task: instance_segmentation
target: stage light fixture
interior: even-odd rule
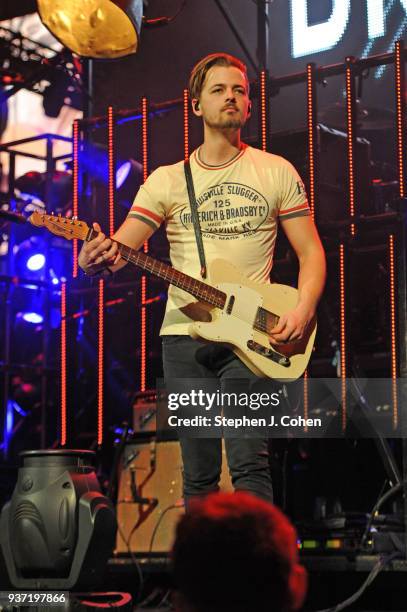
[[[64,282],[66,282],[66,277],[64,276],[60,276],[51,266],[49,269],[49,276],[51,280],[52,285],[58,286],[59,285]],[[64,263],[63,261],[62,264]],[[64,266],[59,266],[62,267]]]
[[[109,59],[122,57],[136,52],[138,48],[143,12],[143,0],[89,0],[85,2],[81,0],[38,0],[38,9],[42,22],[61,43],[80,56],[91,58],[104,58]]]
[[[38,325],[42,324],[44,319],[42,315],[36,312],[25,312],[23,313],[18,313],[25,322],[34,324]]]
[[[15,293],[15,314],[14,319],[15,329],[15,333],[21,333],[23,341],[25,342],[24,338],[29,328],[41,328],[44,322],[45,307],[44,300],[44,293],[49,290],[42,288],[37,284],[43,282],[42,278],[38,278],[38,273],[26,273],[21,275],[24,280],[24,285],[20,287],[18,292]],[[27,344],[27,349],[31,351],[30,340]],[[32,278],[33,274],[37,274],[37,278]],[[32,277],[27,279],[28,275]]]
[[[16,589],[36,589],[65,590],[94,587],[103,577],[104,570],[114,546],[116,533],[116,522],[114,509],[110,500],[101,493],[93,464],[95,454],[91,451],[77,450],[33,450],[20,453],[23,463],[18,472],[18,480],[11,499],[2,509],[0,521],[0,542],[10,581]]]
[[[44,254],[45,248],[44,239],[37,236],[30,236],[30,237],[15,245],[13,249],[13,253],[15,261],[15,267],[17,274],[25,278],[35,279],[37,280],[43,277],[46,263],[46,259]]]
[[[26,264],[27,269],[31,271],[38,271],[42,269],[45,265],[45,256],[41,253],[37,253],[35,254],[30,256]]]
[[[121,164],[121,166],[117,169],[116,176],[116,189],[120,189],[123,184],[126,180],[131,170],[131,163],[132,162],[128,161]]]
[[[120,167],[116,174],[117,203],[129,209],[134,201],[135,196],[143,181],[143,166],[137,161],[131,158]]]
[[[82,171],[87,173],[97,182],[104,185],[108,185],[108,179],[109,175],[108,166],[108,150],[106,146],[98,143],[87,143],[83,143],[83,147],[79,153],[79,166]],[[116,174],[115,183],[119,202],[124,194],[133,200],[136,193],[143,181],[143,169],[141,164],[137,161],[133,159],[120,159],[116,165]],[[128,190],[132,191],[127,195]],[[67,167],[71,164],[68,162]]]

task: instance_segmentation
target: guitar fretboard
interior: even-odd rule
[[[119,252],[122,258],[149,272],[155,276],[160,278],[182,289],[202,301],[219,308],[223,309],[225,305],[226,297],[225,293],[199,280],[189,276],[179,271],[164,263],[154,259],[141,251],[136,250],[117,242]],[[97,236],[98,232],[92,229],[86,240],[91,240]]]

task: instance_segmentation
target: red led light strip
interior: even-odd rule
[[[72,173],[73,189],[72,212],[73,216],[78,217],[79,201],[79,124],[77,119],[73,123],[73,160]],[[73,261],[72,276],[77,279],[78,273],[78,239],[73,239]]]
[[[263,70],[260,74],[260,114],[261,136],[261,147],[263,151],[267,151],[267,73]]]
[[[315,219],[315,165],[316,161],[315,148],[316,122],[316,116],[315,85],[315,65],[311,63],[307,65],[307,113],[308,135],[308,148],[309,170],[309,199],[312,218]]]
[[[184,88],[183,95],[183,116],[184,138],[184,159],[187,160],[189,159],[189,103],[188,90]]]
[[[103,442],[103,425],[104,403],[104,281],[99,279],[98,308],[98,399],[97,422],[97,442],[98,446],[101,446]]]
[[[341,385],[342,407],[342,429],[346,430],[346,362],[347,358],[346,349],[346,327],[345,288],[345,262],[344,245],[340,243],[339,257],[340,305],[340,365]]]
[[[305,370],[303,378],[303,403],[304,407],[303,414],[304,419],[306,420],[308,419],[309,409],[309,403],[308,382],[308,372],[309,371]],[[308,427],[306,424],[304,427],[304,432],[308,432]]]
[[[103,431],[104,417],[104,281],[100,279],[99,283],[98,306],[98,395],[97,422],[97,442],[99,446],[103,444],[104,429]],[[115,144],[114,139],[114,116],[113,107],[109,105],[107,114],[108,118],[108,197],[109,229],[109,235],[114,234],[115,179],[115,153],[114,148]]]
[[[108,194],[109,216],[109,231],[110,237],[114,232],[114,218],[115,196],[115,167],[114,134],[114,118],[113,107],[109,105],[108,110]]]
[[[396,310],[395,268],[395,241],[393,235],[389,235],[389,246],[390,290],[390,316],[391,350],[391,366],[392,388],[393,412],[393,426],[395,430],[398,425],[398,404],[397,381],[397,333]]]
[[[396,96],[396,117],[397,139],[397,154],[399,181],[399,194],[402,199],[406,194],[406,161],[405,157],[406,145],[406,118],[405,120],[406,105],[404,97],[405,89],[405,76],[403,56],[404,50],[403,41],[398,41],[395,46],[395,74]]]
[[[355,123],[354,118],[354,79],[352,63],[354,58],[347,58],[346,77],[346,99],[347,121],[347,142],[348,164],[349,201],[349,213],[352,222],[354,220],[355,212],[355,180],[354,157],[355,133],[354,127]],[[355,227],[354,223],[351,223],[351,235],[355,236]]]
[[[67,441],[67,394],[66,365],[66,357],[67,355],[66,346],[66,282],[61,283],[61,334],[60,338],[61,360],[61,414],[60,418],[61,426],[60,442],[61,446],[65,446]]]
[[[141,281],[141,350],[140,373],[140,391],[146,391],[146,364],[147,342],[147,313],[146,309],[147,287],[147,279],[145,275],[143,275]],[[143,180],[146,181],[148,176],[148,103],[147,98],[143,97],[142,100],[142,152],[143,174]],[[148,254],[148,241],[144,241],[144,252]]]
[[[140,365],[141,369],[140,376],[140,390],[145,392],[146,388],[146,341],[147,331],[146,327],[147,323],[146,297],[147,287],[147,281],[146,276],[143,275],[141,279],[141,361]]]
[[[147,98],[143,97],[142,100],[142,152],[143,174],[143,181],[145,182],[148,177],[148,103]]]

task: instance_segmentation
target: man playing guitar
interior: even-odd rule
[[[293,166],[283,158],[247,146],[240,140],[241,129],[250,115],[249,83],[245,64],[230,55],[219,53],[204,57],[192,70],[189,87],[193,113],[203,119],[204,137],[202,145],[192,153],[190,160],[206,261],[221,258],[233,264],[248,278],[259,283],[269,283],[278,218],[299,260],[298,300],[295,306],[284,313],[268,331],[271,345],[278,349],[303,340],[313,322],[325,279],[325,257],[309,208],[302,181]],[[156,169],[140,189],[127,218],[112,238],[137,250],[165,220],[171,255],[173,267],[197,279],[200,279],[200,266],[184,173],[183,162]],[[207,321],[211,318],[205,305],[178,287],[171,285],[161,333],[163,344],[164,378],[219,378],[224,382],[233,379],[255,380],[256,376],[224,343],[206,343],[189,335],[188,330],[192,321]],[[233,484],[236,490],[245,490],[272,502],[272,488],[269,468],[267,439],[248,437],[225,438],[226,453]],[[198,438],[184,437],[180,439],[184,468],[184,495],[186,503],[192,496],[201,495],[217,490],[221,471],[221,440],[217,438]],[[95,223],[93,228],[99,232],[96,238],[84,243],[79,256],[79,265],[88,275],[113,273],[127,263],[119,255],[117,243],[100,232],[100,227]]]

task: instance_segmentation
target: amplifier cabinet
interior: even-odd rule
[[[179,441],[157,441],[155,437],[126,444],[121,461],[117,507],[118,528],[115,553],[168,553],[172,546],[178,519],[184,513],[182,487],[182,462]],[[222,439],[222,473],[220,487],[222,491],[233,491],[226,460],[224,442]]]

